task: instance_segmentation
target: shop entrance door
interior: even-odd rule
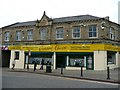
[[[9,50],[2,50],[2,67],[6,67],[9,68],[10,63],[10,59],[11,51]]]
[[[65,69],[66,61],[66,57],[63,55],[57,55],[56,60],[56,66],[57,68],[61,68],[61,64]]]
[[[92,56],[88,56],[87,58],[86,67],[87,70],[93,70],[94,69],[94,65],[93,58]]]

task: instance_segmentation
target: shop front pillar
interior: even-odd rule
[[[84,56],[84,67],[86,67],[86,62],[87,58],[88,57]]]
[[[54,52],[53,55],[53,69],[56,69],[56,52]]]
[[[94,51],[94,70],[106,70],[107,68],[107,51]]]
[[[14,54],[14,50],[11,51],[10,59],[10,63],[9,68],[12,68],[12,63],[15,57]]]
[[[118,51],[116,54],[116,64],[118,68],[120,64],[119,59],[120,56],[118,55],[120,55]]]
[[[69,66],[69,56],[67,56],[67,66]]]

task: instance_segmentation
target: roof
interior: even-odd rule
[[[100,17],[98,17],[90,15],[80,15],[78,16],[71,16],[67,17],[55,18],[52,19],[53,23],[64,22],[74,21],[87,20],[94,20],[92,19],[96,20],[94,19],[100,19]],[[34,26],[36,23],[36,21],[29,21],[25,22],[18,22],[4,27],[2,28],[9,27],[13,27],[26,26]]]
[[[16,26],[28,26],[35,25],[36,21],[29,21],[27,22],[18,22],[17,24],[13,25],[13,27]]]
[[[96,19],[100,19],[100,17],[98,17],[90,15],[80,15],[78,16],[72,16],[68,17],[54,18],[53,21],[54,23],[61,22],[65,22],[74,21],[87,20]]]
[[[2,28],[9,27],[13,27],[26,26],[34,26],[36,23],[36,21],[29,21],[25,22],[18,22],[4,27]]]

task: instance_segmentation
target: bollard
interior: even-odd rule
[[[110,76],[109,67],[107,67],[107,79],[110,79]]]
[[[29,65],[27,63],[27,70],[29,70]]]
[[[61,66],[61,74],[63,74],[63,66]]]
[[[81,76],[83,76],[83,67],[81,65]]]

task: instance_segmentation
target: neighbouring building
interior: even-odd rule
[[[118,3],[118,24],[120,24],[120,0]]]
[[[0,28],[0,66],[2,66],[2,54],[1,56],[2,52],[2,28]]]
[[[2,46],[2,28],[0,28],[0,46]]]
[[[120,63],[120,25],[111,21],[110,21],[108,16],[104,18],[99,17],[90,15],[85,15],[73,16],[57,18],[49,18],[46,14],[45,12],[40,20],[24,22],[19,22],[3,27],[2,28],[2,42],[4,47],[3,54],[3,61],[7,62],[8,63],[3,63],[8,67],[12,68],[12,61],[16,59],[16,67],[14,68],[19,68],[23,69],[27,68],[28,65],[30,67],[28,68],[33,68],[33,64],[35,60],[36,61],[40,64],[43,59],[45,65],[49,60],[53,66],[51,68],[56,69],[62,66],[67,69],[80,69],[81,64],[83,67],[84,65],[84,69],[91,70],[106,70],[108,65],[111,69],[114,68],[118,68]],[[39,64],[38,67],[36,68],[39,68]]]

